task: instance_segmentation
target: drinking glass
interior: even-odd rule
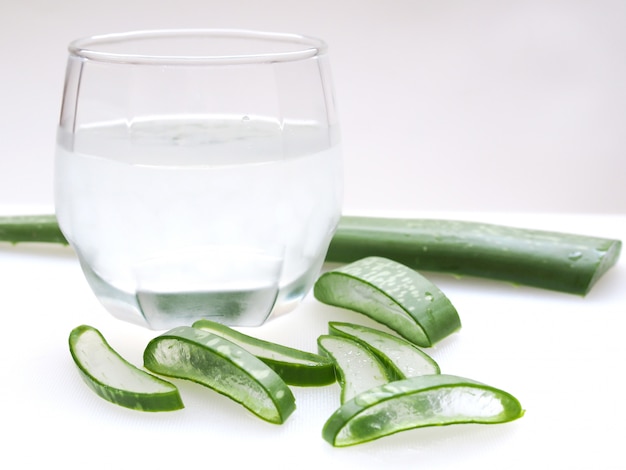
[[[320,270],[341,213],[342,181],[339,128],[334,101],[326,44],[319,39],[297,35],[233,30],[161,30],[102,35],[76,40],[70,44],[55,157],[55,209],[60,227],[76,253],[90,287],[111,315],[160,331],[205,317],[231,326],[259,326],[271,316],[292,310],[311,288]]]

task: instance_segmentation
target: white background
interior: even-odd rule
[[[566,212],[625,213],[626,205],[622,183],[626,168],[626,3],[622,0],[446,0],[442,1],[406,0],[182,0],[156,2],[152,0],[1,0],[0,5],[0,150],[0,203],[51,204],[53,150],[65,68],[67,42],[81,36],[138,29],[194,27],[244,28],[302,33],[322,37],[329,44],[343,136],[346,172],[345,212],[379,210]]]

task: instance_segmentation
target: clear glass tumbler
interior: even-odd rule
[[[291,310],[307,294],[318,275],[341,212],[342,176],[339,133],[326,45],[318,39],[296,35],[230,30],[163,30],[105,35],[76,40],[70,44],[55,160],[55,207],[60,227],[77,254],[91,288],[108,311],[118,318],[160,330],[206,318],[234,326],[259,326],[270,316]]]

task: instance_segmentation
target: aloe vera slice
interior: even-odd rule
[[[391,372],[370,349],[349,338],[329,335],[320,335],[318,339],[318,346],[320,353],[325,354],[334,361],[339,383],[341,388],[340,402],[344,403],[360,393],[376,386],[390,382],[394,377]]]
[[[415,271],[397,262],[379,257],[368,257],[322,274],[314,285],[314,296],[323,303],[348,309],[361,313],[388,327],[418,346],[429,347],[458,330],[461,324],[457,311],[445,294],[430,281]]]
[[[514,396],[502,390],[468,379],[451,375],[438,374],[415,377],[382,385],[368,390],[358,395],[338,408],[325,423],[322,432],[322,437],[334,447],[345,447],[370,441],[403,431],[421,427],[473,423],[488,424],[504,423],[515,420],[523,416],[524,412],[520,403]]]
[[[263,361],[282,377],[286,384],[300,386],[317,386],[326,385],[336,382],[334,361],[321,355],[312,353],[256,338],[240,332],[228,326],[206,319],[202,319],[193,323],[193,327],[218,335],[240,346]]]
[[[399,380],[424,375],[440,373],[440,368],[434,359],[410,342],[400,337],[367,326],[344,322],[329,322],[329,334],[347,337],[359,342],[373,351],[378,357],[393,373],[395,380]]]
[[[172,384],[134,366],[120,356],[107,342],[100,331],[88,325],[81,325],[72,330],[69,337],[69,348],[73,359],[82,377],[88,386],[98,395],[108,401],[127,408],[143,411],[170,411],[184,408],[177,388]]]
[[[282,424],[295,411],[295,398],[287,385],[276,372],[263,362],[240,346],[217,335],[197,328],[182,326],[168,331],[150,341],[144,350],[144,367],[158,374],[188,380],[198,383],[226,396],[243,406],[259,417],[271,423]]]

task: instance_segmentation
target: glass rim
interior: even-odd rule
[[[144,64],[167,65],[186,64],[215,65],[220,64],[289,62],[309,59],[324,54],[328,45],[322,40],[315,37],[290,33],[279,33],[240,29],[151,29],[90,36],[73,40],[67,47],[71,55],[88,60],[126,64]],[[117,52],[106,48],[109,46],[148,40],[168,40],[171,39],[199,39],[207,41],[220,39],[248,41],[250,44],[263,42],[267,43],[268,48],[252,52],[245,51],[234,53],[163,54],[155,52]],[[281,45],[284,49],[278,49],[276,45]]]

